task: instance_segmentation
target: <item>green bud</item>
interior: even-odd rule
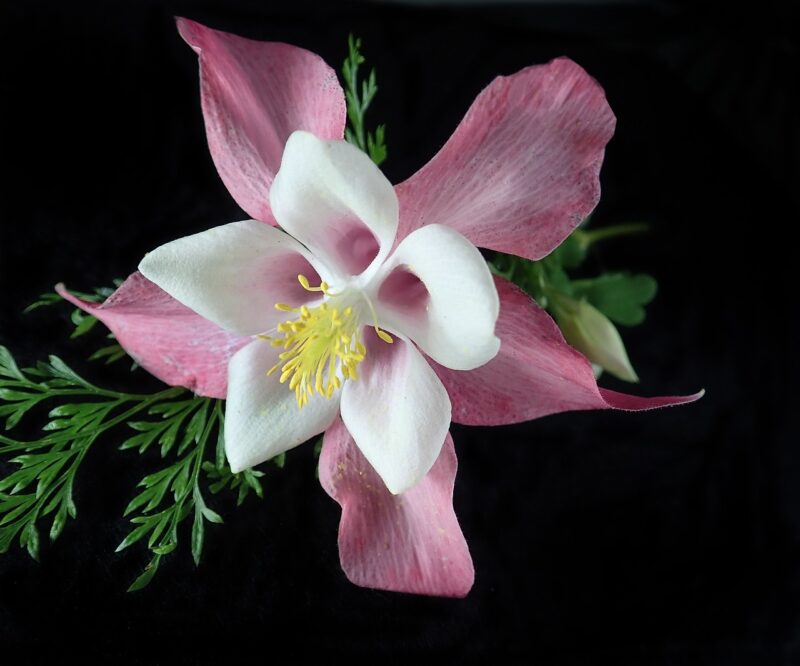
[[[618,378],[630,382],[638,382],[638,378],[631,364],[622,340],[616,328],[608,318],[586,300],[577,300],[559,293],[552,301],[556,319],[568,343],[580,351],[592,362]]]

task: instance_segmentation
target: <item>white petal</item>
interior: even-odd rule
[[[277,356],[281,350],[273,347],[266,341],[256,340],[237,352],[229,361],[228,388],[224,428],[226,457],[234,474],[258,464],[300,444],[325,430],[334,420],[338,412],[338,395],[329,400],[315,394],[301,410],[297,405],[294,391],[289,391],[287,383],[280,384],[277,373],[267,377],[267,371],[278,361]]]
[[[267,331],[286,318],[286,313],[275,310],[274,305],[279,302],[298,305],[309,300],[311,295],[302,288],[297,279],[301,273],[314,280],[316,271],[311,266],[308,251],[287,234],[264,223],[248,220],[224,225],[170,242],[147,254],[138,266],[142,274],[176,299],[202,316],[224,328],[242,335],[252,335]]]
[[[360,274],[369,266],[379,266],[393,245],[398,223],[398,202],[392,186],[380,170],[364,152],[344,141],[323,141],[306,131],[296,131],[288,138],[280,167],[270,191],[270,204],[275,218],[282,227],[332,267],[337,267],[342,278]]]
[[[471,370],[491,360],[499,351],[499,339],[493,334],[499,311],[499,301],[495,285],[487,265],[477,248],[459,233],[448,227],[432,224],[414,231],[401,242],[386,263],[376,281],[384,283],[377,290],[376,307],[380,324],[408,336],[427,354],[443,366],[458,370]],[[403,272],[413,279],[418,278],[427,290],[416,304],[406,302],[402,293],[385,288]]]
[[[341,409],[342,419],[359,448],[393,494],[400,494],[409,489],[425,476],[438,457],[450,424],[451,406],[447,393],[434,371],[411,342],[398,337],[390,344],[383,342],[369,329],[365,329],[367,355],[359,368],[360,378],[346,382],[342,390]]]

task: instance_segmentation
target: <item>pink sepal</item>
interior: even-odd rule
[[[169,385],[183,386],[202,396],[225,398],[227,391],[227,367],[229,358],[250,340],[225,331],[180,303],[136,271],[102,304],[86,302],[69,293],[63,285],[57,285],[56,289],[61,296],[86,312],[96,317],[108,327],[129,355],[140,365],[152,374]]]
[[[548,255],[593,210],[600,197],[599,173],[605,148],[615,129],[615,118],[598,83],[577,64],[566,58],[559,58],[547,64],[528,67],[513,75],[498,77],[480,93],[447,143],[422,169],[395,188],[401,205],[398,241],[420,226],[436,223],[451,226],[479,246],[534,259]]]
[[[495,281],[500,299],[500,313],[495,332],[501,341],[499,353],[488,363],[474,370],[465,372],[451,370],[430,361],[448,391],[452,404],[452,418],[454,422],[470,425],[500,425],[521,422],[564,411],[598,409],[645,410],[688,403],[703,397],[703,390],[693,395],[646,398],[628,395],[598,387],[589,361],[580,353],[566,343],[558,327],[548,314],[520,289],[505,279],[496,276]]]
[[[427,475],[412,489],[400,495],[392,495],[360,452],[341,421],[337,419],[325,434],[319,465],[320,482],[327,493],[343,507],[338,542],[342,568],[350,581],[360,586],[393,591],[436,596],[463,597],[470,591],[474,580],[474,569],[467,545],[456,518],[452,502],[457,462],[452,439],[448,433],[439,457]]]

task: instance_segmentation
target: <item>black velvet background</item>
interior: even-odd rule
[[[339,67],[350,30],[363,37],[368,63],[377,67],[380,91],[370,118],[388,125],[386,174],[397,183],[418,169],[447,138],[475,95],[494,77],[565,53],[602,82],[619,123],[602,172],[603,199],[596,213],[597,224],[644,220],[653,224],[653,233],[597,249],[590,267],[652,271],[662,287],[643,327],[623,332],[646,395],[709,391],[696,405],[644,414],[575,413],[502,428],[453,428],[459,460],[455,505],[476,565],[476,586],[465,600],[428,599],[360,589],[347,582],[338,565],[336,538],[339,510],[317,485],[311,446],[290,452],[285,470],[268,469],[264,502],[250,500],[238,511],[229,496],[212,500],[227,524],[208,528],[203,563],[195,570],[188,551],[188,533],[147,591],[127,595],[124,590],[147,560],[141,548],[113,554],[129,525],[120,516],[138,481],[158,460],[116,450],[114,440],[93,447],[75,487],[79,514],[37,565],[16,547],[0,558],[0,663],[23,663],[70,657],[105,663],[230,663],[254,649],[253,662],[331,661],[339,656],[391,664],[435,657],[454,662],[565,664],[790,664],[799,655],[800,462],[793,419],[797,394],[797,245],[787,236],[798,224],[798,47],[789,10],[775,4],[685,10],[669,3],[428,10],[377,4],[315,8],[296,1],[278,9],[257,1],[169,3],[5,2],[0,17],[3,180],[0,211],[0,340],[27,363],[55,351],[97,382],[140,390],[158,385],[143,373],[97,367],[84,358],[103,341],[101,332],[69,342],[66,306],[21,315],[22,308],[61,279],[76,289],[106,284],[131,272],[144,252],[170,239],[244,217],[219,181],[207,152],[200,113],[195,55],[178,37],[170,16],[182,14],[243,35],[303,45]]]

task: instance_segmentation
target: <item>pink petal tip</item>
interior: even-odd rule
[[[230,357],[250,340],[227,332],[205,319],[177,301],[138,272],[133,274],[102,304],[91,303],[80,299],[68,292],[63,284],[56,285],[56,290],[63,298],[104,323],[131,357],[146,370],[169,385],[186,387],[200,395],[225,399],[227,391],[227,364]]]
[[[464,597],[474,584],[474,570],[470,554],[453,509],[452,498],[457,462],[452,439],[448,433],[439,458],[427,475],[412,489],[400,495],[392,495],[358,449],[342,422],[338,420],[326,431],[319,465],[320,481],[326,492],[343,507],[339,531],[339,549],[342,568],[350,581],[359,586],[399,592],[448,597]]]

